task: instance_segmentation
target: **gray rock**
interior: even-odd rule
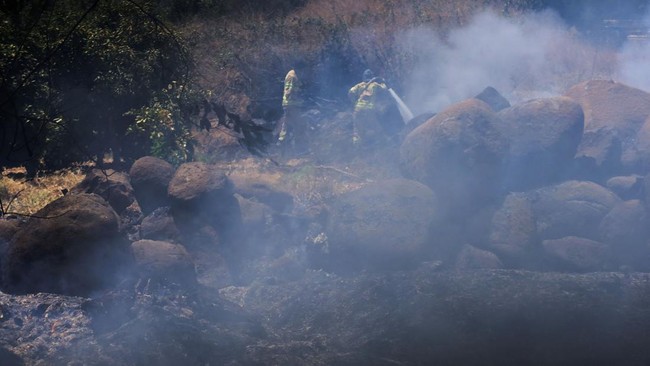
[[[606,180],[613,175],[618,175],[623,173],[623,169],[621,164],[622,144],[621,140],[612,129],[604,127],[596,130],[588,130],[584,131],[578,150],[575,157],[577,175],[583,179],[598,181]]]
[[[489,269],[496,269],[503,268],[503,265],[499,258],[493,253],[489,251],[480,249],[470,245],[465,245],[460,252],[455,264],[455,269],[461,271],[466,270]]]
[[[574,99],[582,106],[585,116],[585,133],[598,134],[602,138],[584,138],[578,149],[577,156],[583,158],[591,158],[596,163],[594,169],[604,168],[608,170],[615,169],[619,171],[623,169],[634,169],[639,167],[639,163],[635,145],[636,136],[650,113],[650,94],[646,92],[617,82],[605,80],[589,80],[576,85],[570,88],[565,95]],[[611,154],[615,151],[607,147],[616,141],[620,141],[620,155]],[[610,143],[602,145],[603,141],[610,141]]]
[[[191,284],[196,283],[196,275],[193,260],[183,246],[163,241],[147,240],[140,240],[131,244],[131,250],[134,256],[136,269],[141,278],[150,279],[154,279],[165,282],[173,282],[181,284]]]
[[[157,208],[162,207],[169,206],[169,201],[167,193],[168,186],[174,174],[175,170],[171,164],[159,158],[151,156],[146,156],[136,160],[131,167],[129,171],[130,181],[134,189],[136,197],[145,215],[147,215]]]
[[[504,179],[505,189],[521,191],[545,185],[563,180],[573,169],[573,159],[583,134],[584,118],[581,106],[569,97],[553,97],[532,100],[501,110],[498,114],[501,122],[497,126],[502,135],[508,139],[510,148],[508,155],[508,161]]]
[[[106,200],[120,216],[130,206],[136,201],[135,195],[128,176],[124,173],[111,170],[92,169],[79,184],[71,189],[71,193],[93,193],[97,194]]]
[[[496,113],[511,106],[508,100],[499,93],[494,87],[488,86],[480,93],[474,97],[484,102],[490,106]]]
[[[197,141],[195,151],[195,155],[197,159],[211,163],[234,161],[251,155],[240,142],[237,136],[233,134],[230,130],[222,126],[218,126],[217,128],[213,128],[208,131],[202,131],[194,135]]]
[[[500,195],[502,172],[505,157],[508,151],[508,142],[498,129],[499,118],[487,104],[477,99],[470,99],[451,106],[414,130],[406,137],[400,149],[401,167],[405,176],[425,184],[434,190],[438,196],[446,214],[457,218],[469,216],[479,206],[494,202]]]
[[[178,242],[180,237],[180,233],[170,213],[169,207],[161,207],[154,210],[151,214],[144,218],[140,226],[140,236],[142,239],[157,240],[173,242]]]
[[[66,294],[88,294],[111,284],[121,275],[121,270],[128,264],[127,251],[128,246],[120,234],[118,216],[108,203],[96,194],[69,194],[52,202],[40,210],[17,231],[9,245],[2,266],[5,290],[21,293],[50,292]]]
[[[183,244],[190,245],[200,244],[207,237],[212,238],[208,244],[215,245],[219,242],[223,243],[232,240],[236,240],[241,228],[241,211],[237,200],[233,194],[233,185],[223,171],[214,166],[199,162],[183,163],[176,171],[169,185],[168,192],[171,202],[171,213],[178,228],[185,237]]]
[[[606,187],[615,193],[624,200],[639,199],[643,199],[643,193],[644,177],[639,175],[630,175],[626,176],[618,176],[608,179],[606,183]]]
[[[14,219],[0,218],[0,242],[10,242],[14,235],[18,230],[23,223],[24,225],[24,221],[19,219]]]
[[[546,255],[553,261],[552,269],[581,272],[605,270],[612,260],[611,251],[608,245],[593,240],[572,236],[562,238],[542,241],[542,246]]]
[[[492,219],[489,240],[489,248],[499,255],[510,265],[518,266],[527,261],[538,244],[536,232],[537,232],[536,219],[532,204],[528,195],[524,193],[512,193],[505,198],[503,205],[495,212]]]
[[[513,193],[507,196],[501,207],[492,218],[489,241],[489,249],[493,250],[508,265],[522,268],[539,269],[542,263],[539,257],[543,240],[553,240],[568,237],[580,237],[601,242],[599,227],[604,217],[617,205],[622,201],[614,193],[595,183],[584,181],[568,181],[562,183],[522,193]]]
[[[232,184],[226,175],[224,171],[213,166],[199,162],[183,163],[176,171],[168,187],[168,194],[176,202],[189,204],[209,200],[221,198],[232,194],[233,190]]]
[[[329,241],[333,265],[342,267],[347,265],[355,269],[360,269],[368,266],[374,268],[391,268],[407,266],[411,263],[421,260],[421,255],[426,245],[435,245],[429,238],[430,229],[440,214],[436,196],[429,188],[417,182],[403,179],[396,179],[371,183],[359,189],[341,195],[331,204],[330,222],[326,230]]]
[[[603,217],[599,225],[598,230],[602,242],[609,244],[612,248],[613,253],[620,264],[629,266],[637,270],[645,270],[650,269],[650,264],[646,263],[650,255],[647,244],[650,239],[650,232],[647,211],[642,202],[638,200],[629,200],[616,204],[609,213]]]
[[[293,196],[289,193],[273,187],[257,180],[253,177],[247,177],[241,174],[236,174],[235,176],[231,176],[235,184],[235,192],[243,198],[256,201],[267,206],[280,213],[285,213],[290,212],[293,208]]]
[[[183,164],[177,169],[168,190],[171,201],[171,214],[180,233],[180,241],[191,255],[195,263],[199,282],[210,287],[214,287],[231,284],[230,275],[237,276],[240,271],[245,241],[242,232],[242,215],[238,200],[234,197],[233,185],[223,170],[214,165],[197,162]]]
[[[595,240],[600,240],[598,228],[602,219],[621,201],[619,197],[604,187],[590,181],[568,181],[563,183],[547,187],[534,191],[532,204],[536,219],[537,234],[542,240],[551,239],[557,239],[568,236],[577,236]]]

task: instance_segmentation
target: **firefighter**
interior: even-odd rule
[[[284,83],[284,89],[282,102],[283,114],[278,140],[279,145],[290,143],[297,154],[303,154],[308,151],[307,130],[307,122],[303,120],[302,115],[305,103],[304,96],[303,84],[300,78],[305,70],[305,64],[299,61],[286,75]]]
[[[389,93],[385,82],[382,78],[374,77],[372,70],[368,69],[363,72],[363,81],[352,87],[348,92],[348,96],[354,104],[353,121],[353,133],[352,142],[356,147],[362,144],[367,146],[375,144],[383,140],[383,129],[380,123],[380,119],[388,103]]]

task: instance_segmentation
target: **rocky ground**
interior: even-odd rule
[[[143,284],[92,299],[49,294],[14,296],[0,294],[2,306],[0,340],[3,365],[39,365],[66,364],[129,365],[140,364],[179,365],[422,365],[434,363],[444,365],[499,365],[508,364],[555,365],[595,364],[641,365],[650,361],[646,335],[650,320],[650,276],[646,274],[598,273],[580,275],[501,270],[454,273],[440,270],[434,262],[412,271],[342,277],[318,271],[308,272],[303,279],[289,283],[256,282],[248,286],[224,288],[218,292],[204,288],[185,289]]]
[[[65,195],[27,219],[0,219],[2,291],[0,295],[0,356],[3,365],[412,365],[597,364],[644,365],[650,361],[647,330],[650,322],[650,240],[648,206],[648,93],[608,81],[592,81],[573,87],[567,95],[540,99],[512,106],[492,88],[436,114],[413,119],[396,139],[374,146],[352,147],[350,139],[350,114],[343,112],[317,121],[312,127],[311,153],[300,157],[272,148],[264,158],[249,156],[233,138],[225,142],[217,129],[203,138],[219,142],[215,161],[186,163],[176,167],[155,157],[139,158],[127,172],[94,169]]]

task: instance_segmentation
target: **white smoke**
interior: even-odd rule
[[[452,30],[444,39],[432,30],[423,28],[413,29],[404,34],[403,51],[416,58],[416,65],[405,88],[406,101],[416,114],[426,112],[436,112],[453,103],[476,95],[488,86],[492,86],[513,103],[520,99],[561,94],[567,85],[557,82],[558,74],[575,64],[564,59],[557,61],[558,48],[567,48],[567,41],[576,35],[551,10],[515,18],[508,18],[492,12],[486,12],[476,15],[467,26]]]
[[[647,14],[639,25],[639,29],[644,31],[636,35],[642,37],[629,37],[622,47],[619,56],[618,80],[625,84],[650,92],[650,35],[648,30],[650,29],[650,14]]]

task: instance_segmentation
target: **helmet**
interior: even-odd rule
[[[366,69],[363,73],[363,78],[362,76],[363,81],[367,81],[366,82],[370,80],[374,77],[372,70],[368,69]]]

